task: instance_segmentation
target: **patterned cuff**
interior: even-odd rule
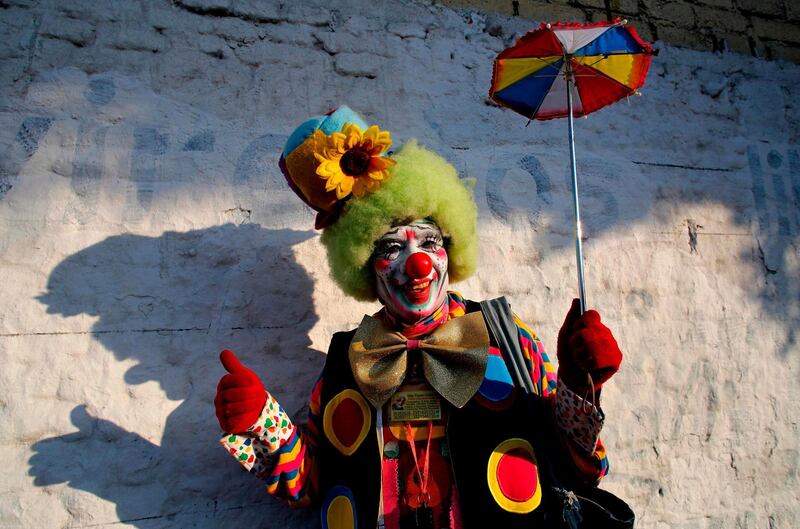
[[[604,413],[599,408],[585,400],[569,388],[559,378],[556,394],[556,422],[563,433],[573,440],[575,444],[589,454],[594,453],[605,418]]]
[[[246,470],[259,476],[263,476],[270,471],[273,465],[273,453],[285,444],[295,430],[295,426],[283,409],[267,391],[266,396],[266,403],[257,421],[243,434],[227,434],[219,442]]]

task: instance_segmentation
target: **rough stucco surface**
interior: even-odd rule
[[[323,362],[329,336],[377,308],[344,298],[330,280],[311,214],[287,189],[276,166],[279,150],[297,122],[345,102],[393,132],[398,144],[412,136],[448,157],[464,175],[476,176],[475,196],[480,208],[482,255],[478,274],[458,288],[473,299],[505,294],[551,349],[575,286],[565,121],[531,123],[486,101],[492,58],[526,28],[522,21],[405,1],[234,4],[225,0],[161,2],[20,2],[0,1],[0,272],[0,437],[0,527],[314,527],[317,513],[289,510],[272,499],[216,445],[218,432],[211,402],[222,369],[216,355],[223,346],[236,350],[296,417]],[[800,66],[728,54],[724,56],[660,46],[642,95],[577,121],[577,149],[582,180],[589,298],[615,332],[625,354],[624,366],[602,394],[612,471],[603,485],[630,501],[641,528],[792,528],[800,525],[798,466],[800,402],[797,330],[800,319],[800,158],[798,148]]]

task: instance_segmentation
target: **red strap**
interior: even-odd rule
[[[428,429],[427,444],[424,461],[424,466],[421,471],[415,445],[414,437],[410,422],[404,422],[406,438],[409,443],[418,477],[420,481],[420,497],[419,501],[420,505],[425,506],[430,502],[430,495],[428,491],[429,476],[430,451],[433,425],[430,419],[427,425]]]

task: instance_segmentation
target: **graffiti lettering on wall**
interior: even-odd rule
[[[84,97],[93,105],[98,107],[106,105],[114,99],[116,92],[116,88],[113,79],[104,77],[97,77],[90,80],[84,93]]]
[[[274,188],[275,184],[283,184],[280,175],[271,168],[276,167],[280,153],[289,136],[278,134],[266,134],[250,142],[245,148],[237,160],[234,172],[234,182],[240,184],[252,181],[264,180],[268,188]]]
[[[237,160],[234,172],[234,189],[236,206],[249,211],[256,207],[268,212],[273,218],[279,219],[308,222],[303,216],[310,215],[310,210],[298,207],[299,203],[294,198],[288,198],[291,192],[286,184],[284,177],[278,169],[278,159],[289,136],[282,134],[265,134],[250,142],[244,149]],[[260,193],[254,196],[254,183]]]
[[[746,151],[751,174],[752,184],[751,189],[753,196],[759,232],[766,235],[795,236],[800,228],[800,158],[796,149],[781,151],[775,149],[763,150],[751,145]]]
[[[24,150],[27,161],[37,150],[40,142],[49,129],[53,121],[51,118],[35,116],[32,116],[25,119],[21,125],[16,137],[17,140]]]
[[[132,148],[130,156],[130,172],[118,175],[127,181],[122,212],[124,222],[135,223],[142,222],[152,207],[153,199],[160,185],[167,183],[169,178],[180,180],[189,178],[193,175],[168,175],[169,155],[179,152],[209,153],[215,151],[216,133],[207,127],[191,132],[184,141],[176,141],[156,125],[139,125],[132,129]],[[272,215],[297,214],[296,202],[284,200],[288,190],[278,168],[278,157],[288,137],[284,134],[265,134],[249,142],[236,159],[231,182],[237,207],[249,209],[266,206]],[[74,195],[65,208],[64,222],[83,224],[91,221],[96,213],[104,172],[106,141],[112,126],[89,119],[79,121],[75,137],[75,147],[71,162],[70,185]],[[7,156],[2,175],[16,176],[18,170],[36,151],[54,119],[31,115],[23,121],[17,134],[18,154]],[[0,182],[0,198],[12,187],[11,178],[2,178]],[[86,91],[87,97],[96,101],[100,97],[96,91]],[[17,170],[7,167],[10,159],[14,160]]]
[[[70,183],[75,196],[66,207],[64,214],[64,222],[76,222],[83,225],[93,219],[96,212],[100,189],[100,183],[103,173],[103,154],[108,126],[100,125],[93,121],[81,121],[78,128],[74,156],[72,166],[72,175]]]
[[[162,156],[167,152],[170,143],[168,136],[151,127],[137,127],[134,131],[134,142],[131,163],[130,185],[126,194],[126,209],[125,220],[134,222],[142,220],[143,214],[150,210],[156,183],[164,179],[162,168]]]
[[[796,258],[790,257],[793,251],[797,255],[797,238],[800,233],[800,157],[796,148],[777,148],[767,145],[751,145],[746,149],[751,176],[751,189],[754,207],[754,233],[755,237],[754,258],[760,261],[766,284],[763,299],[776,299],[778,303],[772,303],[764,306],[773,312],[777,306],[780,319],[799,317],[797,301],[800,293],[796,279]],[[785,342],[779,352],[783,357],[796,350],[797,336],[795,326],[789,326]]]
[[[197,132],[188,139],[184,145],[182,151],[206,152],[214,152],[215,136],[213,131],[206,129]]]
[[[26,162],[33,156],[38,149],[40,143],[54,121],[50,117],[36,116],[29,116],[23,120],[18,130],[13,143],[0,161],[0,201],[11,190],[22,166]]]
[[[514,216],[522,214],[533,228],[541,227],[541,215],[543,206],[551,203],[552,193],[552,184],[549,176],[535,156],[527,155],[518,161],[517,167],[523,171],[514,170],[510,167],[493,167],[488,171],[486,186],[486,201],[492,215],[506,225],[512,225]]]
[[[527,154],[514,163],[498,164],[487,170],[485,195],[489,210],[494,217],[504,224],[511,225],[521,218],[535,230],[542,228],[545,222],[545,215],[551,219],[547,222],[551,225],[565,224],[571,227],[572,217],[571,201],[572,184],[569,168],[563,169],[565,178],[554,181],[538,157],[532,154]],[[608,188],[610,183],[616,182],[619,174],[609,162],[588,156],[582,162],[582,169],[585,174],[592,175],[593,182],[587,182],[585,177],[580,184],[580,192],[585,218],[589,219],[594,228],[604,227],[614,223],[619,219],[619,205],[617,199]]]
[[[105,149],[105,141],[109,126],[104,124],[99,124],[93,120],[84,118],[79,122],[72,165],[72,171],[70,185],[75,195],[65,208],[64,217],[64,223],[73,223],[84,224],[92,220],[96,214],[100,191],[100,182],[103,176],[103,157]],[[100,108],[113,100],[116,91],[113,79],[102,77],[90,79],[83,93],[85,100],[89,102],[92,108]]]
[[[291,195],[277,166],[279,155],[287,139],[285,134],[265,133],[249,139],[238,129],[216,128],[191,109],[174,108],[174,114],[164,114],[159,100],[151,107],[139,105],[136,116],[158,115],[170,120],[168,124],[161,119],[109,120],[108,115],[119,115],[115,105],[124,108],[133,104],[113,76],[101,75],[90,78],[70,96],[77,99],[71,106],[82,109],[78,120],[69,117],[58,133],[74,133],[74,152],[67,154],[67,168],[63,175],[69,177],[72,194],[65,209],[63,222],[81,224],[93,221],[97,213],[104,186],[123,181],[124,189],[119,211],[123,221],[130,224],[142,223],[150,214],[157,194],[170,188],[178,181],[203,183],[195,174],[181,174],[183,170],[192,171],[192,165],[180,166],[187,153],[199,155],[234,148],[234,167],[216,166],[232,159],[227,156],[193,160],[206,170],[207,179],[227,186],[233,195],[232,220],[238,223],[250,221],[250,212],[258,211],[263,221],[283,223],[303,220],[312,213],[297,207],[297,202],[286,198]],[[489,213],[505,225],[521,221],[540,230],[547,223],[555,230],[571,231],[571,218],[569,172],[562,159],[534,154],[518,154],[504,157],[479,172]],[[594,227],[615,222],[619,214],[617,199],[606,188],[616,177],[607,160],[594,160],[589,154],[582,156],[583,169],[593,177],[582,182],[583,206]],[[54,121],[53,117],[30,116],[22,123],[18,137],[21,152],[14,157],[21,165],[33,154]],[[58,138],[52,140],[55,156],[60,156]],[[121,150],[130,161],[119,163]]]
[[[170,160],[165,157],[172,151],[205,153],[214,152],[217,138],[213,130],[203,126],[190,131],[186,137],[173,139],[162,130],[163,124],[139,122],[132,127],[124,121],[98,119],[97,114],[118,97],[118,91],[113,77],[97,76],[89,79],[84,87],[74,92],[77,108],[84,109],[77,112],[77,128],[74,132],[74,140],[53,139],[55,148],[50,155],[67,157],[67,165],[58,164],[60,174],[69,178],[72,195],[64,206],[63,222],[71,224],[86,224],[94,219],[98,209],[104,177],[116,176],[127,183],[120,210],[123,220],[128,223],[137,223],[142,221],[151,208],[154,196],[160,184],[165,183],[168,177],[182,180],[181,175],[171,175],[166,165]],[[25,118],[20,125],[14,141],[0,158],[0,200],[11,190],[25,164],[36,153],[54,122],[63,118],[33,115]],[[107,140],[120,141],[120,127],[126,132],[121,141],[130,149],[129,171],[123,163],[117,176],[105,165],[107,148],[118,153],[120,145],[107,145]],[[65,119],[66,129],[60,130],[60,134],[70,134],[70,125],[76,121],[76,117]],[[74,151],[66,154],[59,145],[74,145]]]

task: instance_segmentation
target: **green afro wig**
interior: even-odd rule
[[[438,155],[418,145],[415,140],[411,140],[391,157],[398,163],[390,169],[390,176],[377,191],[348,201],[340,217],[335,223],[324,230],[321,239],[327,250],[332,276],[345,293],[359,300],[371,301],[377,299],[374,274],[371,268],[371,259],[375,242],[394,226],[420,219],[430,219],[438,225],[444,237],[449,262],[448,275],[453,282],[465,279],[474,272],[477,260],[477,209],[470,190],[460,180],[454,167]]]

